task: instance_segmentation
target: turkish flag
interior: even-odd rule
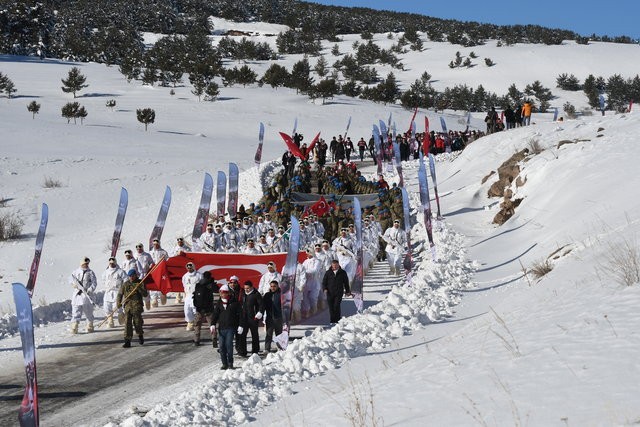
[[[146,286],[148,290],[158,290],[165,294],[173,291],[171,281],[169,277],[169,273],[167,265],[167,259],[162,259],[159,264],[155,266],[145,281],[148,285]]]
[[[290,152],[297,157],[303,160],[306,160],[306,158],[294,142],[291,136],[288,135],[282,132],[279,132],[281,136],[285,142]]]
[[[329,212],[330,208],[330,207],[322,195],[319,200],[317,202],[310,206],[310,210],[320,217],[324,216],[325,214]]]
[[[312,141],[310,145],[309,144],[307,153],[311,153],[314,148],[320,137],[320,132],[319,132]]]
[[[275,253],[255,255],[236,253],[211,253],[183,252],[178,255],[162,261],[158,264],[145,281],[148,290],[158,290],[165,294],[169,292],[183,292],[182,277],[187,272],[186,267],[187,262],[193,262],[198,272],[202,273],[209,270],[213,279],[220,284],[226,284],[230,276],[235,275],[239,277],[241,285],[249,279],[257,287],[261,277],[267,270],[267,263],[271,261],[275,262],[277,270],[281,270],[285,263],[287,253]],[[305,252],[298,252],[298,262],[302,263],[306,258]]]

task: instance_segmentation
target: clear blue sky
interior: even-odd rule
[[[416,13],[440,18],[482,22],[500,25],[534,24],[547,27],[571,30],[583,35],[593,34],[614,36],[625,35],[640,40],[640,0],[616,0],[602,1],[588,0],[584,1],[568,0],[459,0],[452,1],[414,0],[357,0],[353,1],[335,0],[307,0],[315,3],[351,7],[366,7],[376,9]],[[484,5],[491,5],[490,9]]]

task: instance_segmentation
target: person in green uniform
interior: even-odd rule
[[[131,347],[131,342],[134,326],[139,339],[139,343],[144,345],[142,311],[143,313],[143,298],[147,296],[148,292],[144,284],[139,281],[136,269],[130,269],[127,274],[129,280],[125,281],[118,292],[117,299],[117,308],[124,307],[125,320],[124,341],[123,347],[127,348]]]

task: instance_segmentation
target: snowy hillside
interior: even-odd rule
[[[637,275],[639,222],[638,175],[640,116],[635,112],[552,122],[552,114],[534,115],[532,126],[485,137],[469,145],[455,160],[443,155],[438,162],[438,179],[444,223],[436,225],[437,262],[419,248],[414,283],[395,287],[384,302],[361,317],[348,318],[331,331],[321,331],[266,361],[250,359],[243,369],[225,374],[232,387],[227,395],[208,394],[221,377],[201,367],[203,375],[191,377],[193,388],[181,383],[180,390],[192,390],[172,403],[151,408],[144,424],[135,414],[126,425],[159,425],[227,423],[349,425],[351,416],[367,425],[631,425],[640,419],[638,352],[640,287],[622,285],[616,275],[628,261]],[[321,131],[324,138],[343,133],[349,116],[353,118],[350,135],[369,137],[372,124],[392,113],[399,130],[407,127],[412,113],[401,108],[340,96],[321,106],[288,89],[251,86],[223,88],[217,102],[198,102],[188,83],[173,89],[128,83],[115,67],[0,55],[0,71],[11,78],[19,91],[14,99],[0,99],[0,201],[0,214],[15,212],[24,220],[23,238],[0,243],[0,310],[13,313],[11,282],[26,282],[42,203],[49,204],[50,220],[34,298],[35,306],[70,299],[67,276],[88,255],[96,272],[106,266],[121,186],[129,190],[129,205],[120,248],[148,242],[166,185],[173,189],[173,199],[162,241],[166,249],[192,229],[205,172],[227,171],[229,161],[241,168],[240,203],[249,203],[260,198],[259,177],[253,165],[259,122],[267,126],[263,159],[278,159],[285,149],[276,132],[290,132],[295,118],[305,136]],[[442,43],[425,42],[425,50],[402,55],[405,71],[393,70],[401,84],[406,87],[427,70],[438,88],[464,83],[503,94],[512,82],[521,87],[538,79],[558,96],[551,104],[560,108],[567,100],[582,109],[587,104],[585,94],[554,89],[558,73],[632,76],[640,67],[639,46],[599,43],[555,46],[521,45],[497,48],[494,43],[469,49]],[[522,186],[512,186],[513,199],[522,199],[513,217],[500,227],[491,223],[502,199],[486,197],[495,176],[482,180],[518,151],[538,145],[542,150],[520,162]],[[67,124],[59,109],[72,98],[59,89],[70,67],[79,66],[89,85],[77,99],[90,113],[83,124]],[[426,114],[434,128],[442,114],[451,129],[464,129],[463,112],[418,111],[418,131]],[[451,70],[447,65],[458,50],[467,55],[471,49],[479,55],[477,67]],[[154,107],[157,121],[146,131],[136,120],[136,108]],[[36,343],[72,340],[59,327],[52,338],[46,327],[36,332]],[[416,205],[416,161],[404,163],[408,188]],[[255,26],[241,29],[257,33],[260,41],[274,42],[271,28]],[[43,106],[34,120],[25,105],[34,100]],[[3,351],[0,360],[19,361],[19,351]],[[356,34],[339,43],[342,52],[350,52]],[[545,264],[552,270],[537,280],[532,271]],[[261,75],[270,63],[253,61],[249,65]],[[417,222],[412,238],[424,242],[424,228]],[[473,114],[472,126],[482,130],[484,113]],[[290,55],[279,61],[288,68],[303,56]],[[0,341],[5,350],[16,348],[16,337]],[[44,188],[45,179],[59,181],[60,187]],[[480,59],[490,56],[497,65],[487,68]],[[374,40],[385,48],[386,35],[375,35]],[[117,101],[113,112],[104,105],[110,98]],[[324,43],[330,64],[333,43]],[[272,396],[260,387],[275,387]],[[121,422],[130,414],[122,408]],[[380,67],[380,76],[392,70]],[[219,402],[239,402],[236,407]]]

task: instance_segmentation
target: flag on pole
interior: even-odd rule
[[[294,142],[291,136],[288,135],[282,132],[279,132],[280,136],[282,137],[290,152],[297,157],[303,160],[307,159],[306,158]]]
[[[445,120],[443,116],[440,116],[440,121],[442,129],[443,132],[446,133],[448,132],[447,127]]]

